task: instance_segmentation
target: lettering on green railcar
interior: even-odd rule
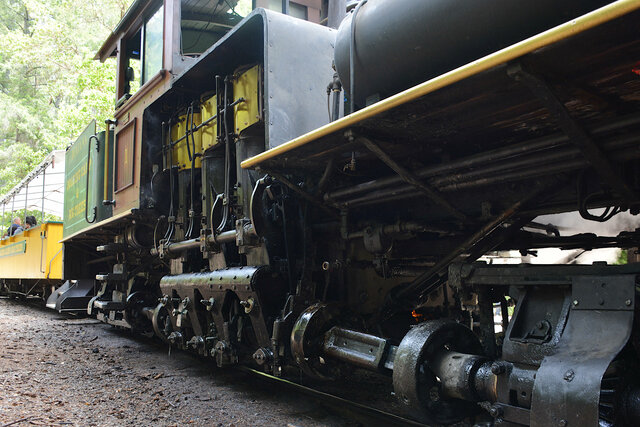
[[[87,158],[89,147],[96,130],[95,121],[92,121],[78,138],[74,144],[67,150],[65,157],[66,169],[65,174],[64,219],[63,237],[66,237],[81,230],[90,225],[85,218],[86,195],[87,189],[87,177],[88,169]],[[92,192],[89,188],[89,196],[92,197]]]
[[[87,168],[85,163],[76,171],[66,181],[65,187],[65,191],[71,191],[80,181],[80,184],[84,185],[86,181],[86,176]],[[82,161],[86,162],[86,155]]]
[[[22,242],[17,242],[0,248],[0,258],[17,255],[24,254],[26,251],[26,247],[27,241],[20,241]]]

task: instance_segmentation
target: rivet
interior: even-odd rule
[[[575,300],[572,301],[574,302],[572,302],[574,306],[578,306],[579,302],[576,298]]]
[[[628,299],[625,301],[625,305],[630,306],[632,303],[633,302],[629,299]]]

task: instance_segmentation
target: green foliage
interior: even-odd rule
[[[235,11],[238,15],[243,16],[243,17],[248,15],[252,10],[252,1],[250,0],[238,0],[237,4],[234,6],[233,11]]]
[[[115,97],[115,62],[110,60],[103,64],[93,59],[97,50],[123,15],[131,0],[80,2],[69,0],[0,0],[0,195],[17,183],[53,149],[65,148],[82,130],[91,119],[95,118],[100,123],[112,116]]]
[[[5,233],[15,217],[19,217],[21,219],[21,223],[24,227],[26,215],[23,208],[22,210],[17,210],[12,213],[10,212],[5,212],[4,216],[0,210],[0,232],[2,236]],[[34,210],[28,209],[26,216],[31,215],[35,217],[38,224],[41,224],[43,221],[42,215],[40,210]],[[62,218],[51,214],[45,213],[44,217],[44,221],[56,221],[61,222]]]
[[[628,263],[628,252],[626,249],[622,249],[618,252],[617,257],[615,263],[617,265],[623,265]]]

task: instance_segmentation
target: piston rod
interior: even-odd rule
[[[497,397],[495,368],[492,361],[483,356],[461,353],[447,350],[443,350],[433,358],[428,367],[440,380],[442,395],[451,398],[473,401],[496,401]],[[398,347],[392,344],[384,338],[340,327],[334,327],[325,333],[322,351],[325,356],[337,360],[365,369],[390,374],[393,370]]]
[[[188,250],[199,248],[202,243],[202,238],[198,237],[193,239],[186,240],[179,242],[165,244],[162,250],[164,253],[173,255],[181,253]],[[211,235],[207,237],[206,241],[208,245],[235,242],[237,235],[237,230],[230,230],[221,233],[215,236]],[[158,255],[162,251],[159,249],[154,248],[150,250],[152,255]]]

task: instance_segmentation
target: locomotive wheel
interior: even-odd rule
[[[640,376],[637,364],[626,360],[615,360],[607,369],[603,377],[601,384],[599,407],[599,425],[603,427],[616,426],[636,426],[640,424]]]
[[[442,351],[454,351],[469,354],[482,354],[482,349],[479,339],[470,329],[458,323],[441,320],[423,322],[412,328],[405,336],[399,346],[394,360],[393,377],[393,384],[396,395],[403,406],[415,417],[429,424],[452,424],[480,411],[475,403],[457,399],[447,398],[443,396],[440,383],[436,376],[429,367],[435,356]]]
[[[131,326],[133,330],[137,333],[147,337],[153,336],[153,330],[148,318],[143,313],[143,308],[152,304],[152,302],[155,298],[143,292],[135,292],[127,296],[126,307],[124,314],[124,318]]]
[[[172,331],[171,322],[169,317],[169,313],[166,308],[161,302],[156,307],[153,312],[152,319],[152,325],[154,333],[167,344],[171,344],[168,337]]]
[[[291,338],[291,351],[294,359],[306,375],[315,378],[325,380],[332,380],[343,376],[348,368],[344,365],[322,357],[321,352],[324,340],[324,335],[331,327],[336,326],[341,315],[341,311],[339,305],[317,303],[307,308],[300,316],[293,328]]]

